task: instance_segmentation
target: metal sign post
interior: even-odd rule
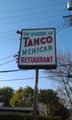
[[[35,78],[35,82],[34,95],[34,100],[33,113],[33,120],[37,120],[37,116],[38,104],[38,71],[39,73],[38,69],[36,69]]]

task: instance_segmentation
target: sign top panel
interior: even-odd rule
[[[33,69],[37,68],[41,69],[39,68],[43,69],[48,68],[46,69],[51,68],[55,68],[56,66],[56,41],[55,41],[56,39],[55,28],[48,28],[44,29],[44,28],[42,29],[23,29],[22,31],[22,35],[20,44],[19,59],[18,64],[19,68],[28,69]]]

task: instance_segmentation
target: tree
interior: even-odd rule
[[[0,102],[3,102],[4,104],[4,106],[9,106],[9,102],[13,94],[13,90],[14,91],[11,87],[2,87],[4,88],[0,88]]]
[[[47,90],[43,89],[45,90],[40,90],[39,97],[39,102],[46,104],[47,110],[47,115],[54,115],[54,110],[55,112],[54,108],[55,109],[59,99],[56,95],[56,93],[52,90],[51,89]]]
[[[10,105],[13,106],[32,106],[33,102],[33,95],[34,91],[31,87],[27,86],[26,88],[21,88],[21,87],[17,90],[15,92],[13,95],[13,96],[10,101]]]
[[[59,87],[58,85],[58,92],[60,96],[64,101],[65,105],[70,108],[72,108],[72,55],[69,51],[67,52],[63,52],[65,53],[58,52],[57,61],[57,69],[55,70],[50,70],[46,71],[48,74],[50,79],[53,80],[58,83]]]
[[[67,109],[66,110],[66,106],[65,108],[64,105],[60,103],[59,98],[56,92],[50,89],[46,90],[45,88],[44,90],[40,90],[39,95],[39,102],[40,102],[46,105],[47,109],[47,116],[60,116],[63,120],[67,120],[65,119],[69,117],[69,113]]]
[[[34,89],[30,88],[32,87],[27,86],[23,91],[24,99],[27,107],[28,104],[28,106],[32,106],[33,104],[34,93]]]
[[[11,99],[10,100],[10,106],[16,106],[20,104],[22,99],[22,88],[20,87],[19,89],[15,91]]]

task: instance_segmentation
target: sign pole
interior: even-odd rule
[[[34,102],[33,115],[33,120],[37,120],[37,116],[38,104],[38,71],[39,73],[38,69],[36,69],[35,78],[35,82],[34,95]]]

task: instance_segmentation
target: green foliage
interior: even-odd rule
[[[63,119],[64,120],[67,118],[68,118],[69,114],[68,110],[59,102],[59,98],[56,93],[57,92],[52,91],[54,90],[48,89],[50,90],[40,90],[39,97],[39,101],[44,104],[46,105],[47,111],[47,116],[61,116]]]
[[[20,88],[14,92],[16,93],[13,94],[13,96],[10,101],[10,106],[13,106],[11,107],[16,106],[31,106],[33,103],[33,97],[32,97],[34,93],[33,89],[32,88],[27,86],[27,87],[23,89],[24,88]]]
[[[19,105],[21,102],[23,94],[22,93],[22,88],[20,87],[19,89],[15,91],[10,101],[10,106],[14,107],[15,106]]]
[[[29,114],[25,114],[23,113],[24,114],[18,113],[5,113],[7,114],[3,113],[1,114],[0,112],[0,120],[33,120],[33,115]],[[42,116],[38,115],[37,118],[37,120],[63,120],[59,117],[52,117]]]
[[[40,102],[47,104],[54,104],[58,102],[59,98],[57,96],[56,92],[52,91],[54,90],[48,89],[49,90],[43,89],[45,90],[40,90],[39,99]]]
[[[69,110],[65,108],[62,104],[59,104],[59,106],[56,112],[57,117],[58,116],[61,116],[63,120],[66,120],[67,117],[68,119],[69,115]]]
[[[39,114],[38,119],[39,120],[62,120],[61,117],[57,116],[47,116],[49,117],[45,116],[40,116]]]
[[[47,116],[42,116],[44,117],[39,116],[38,119],[38,120],[42,119],[40,120],[57,120],[57,117],[54,116],[58,116],[58,117],[63,119],[61,120],[66,120],[64,119],[68,118],[69,114],[69,111],[65,108],[63,104],[60,103],[60,101],[59,97],[58,97],[56,92],[51,89],[45,90],[47,89],[43,89],[42,91],[42,88],[39,92],[39,100],[37,100],[41,103],[42,103],[43,106],[44,104],[47,110],[46,113],[47,111]],[[34,91],[31,87],[27,86],[26,88],[21,88],[21,86],[18,90],[14,91],[12,88],[8,87],[0,88],[0,93],[1,99],[0,97],[0,102],[4,102],[5,106],[8,106],[10,102],[10,106],[18,106],[22,107],[25,106],[23,107],[31,106],[33,105],[33,101]],[[11,117],[11,115],[10,113],[9,115],[11,118],[8,118],[8,115],[7,118],[5,117],[5,114],[3,117],[4,119],[3,120],[6,120],[5,119],[7,120],[10,119],[8,120],[12,120],[12,118],[16,119],[15,120],[17,119],[16,114]],[[31,118],[32,120],[32,116],[29,118],[28,117],[27,115],[25,118],[21,115],[21,118],[20,117],[20,115],[18,118],[22,119],[26,120]],[[2,116],[0,113],[0,117]],[[3,119],[1,118],[0,119],[1,120],[2,120]],[[50,116],[52,117],[49,117]]]
[[[11,87],[2,87],[4,88],[0,88],[0,102],[3,102],[4,104],[4,106],[9,106],[9,102],[13,94],[13,90],[14,91]]]
[[[58,101],[59,99],[56,94],[53,90],[49,89],[50,90],[40,90],[39,99],[40,102],[46,104],[47,108],[47,115],[51,115],[54,116],[55,114],[56,109],[58,105]]]

